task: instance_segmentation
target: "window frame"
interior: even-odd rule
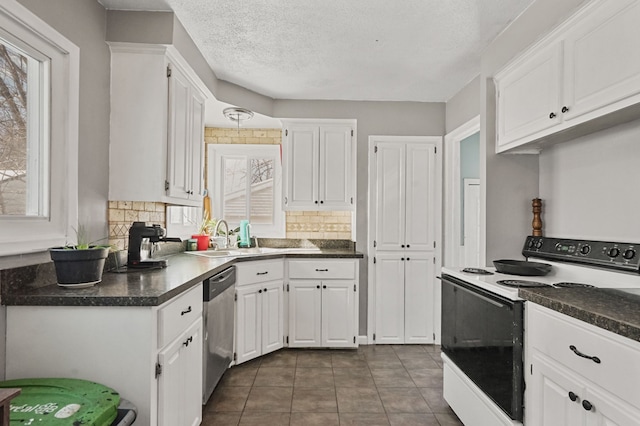
[[[42,157],[38,167],[43,168],[44,182],[48,192],[42,216],[0,216],[0,256],[4,256],[43,251],[53,246],[63,245],[68,241],[75,241],[74,229],[78,222],[78,143],[79,109],[79,48],[45,22],[15,0],[4,0],[0,6],[0,28],[5,39],[21,48],[27,46],[42,55],[49,58],[48,69],[43,71],[48,80],[48,90],[43,90],[40,99],[45,108],[43,125],[38,127],[39,138],[46,141],[39,146]]]
[[[207,186],[212,202],[212,215],[218,219],[222,218],[222,209],[224,193],[222,185],[222,161],[224,156],[240,156],[249,158],[262,157],[274,157],[273,216],[274,222],[271,226],[257,223],[251,223],[252,229],[252,236],[276,238],[284,238],[286,234],[285,223],[285,214],[281,205],[283,185],[282,180],[282,162],[280,145],[238,144],[209,144],[207,151]],[[240,224],[228,223],[230,227],[236,227]]]

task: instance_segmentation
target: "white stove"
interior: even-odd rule
[[[527,237],[521,254],[529,260],[550,265],[550,271],[545,275],[528,276],[500,273],[493,267],[481,268],[485,271],[464,272],[465,267],[442,267],[442,347],[444,366],[444,398],[467,426],[501,425],[510,426],[522,425],[524,378],[523,366],[524,328],[523,322],[525,303],[519,296],[519,287],[505,285],[505,281],[525,281],[527,286],[569,287],[589,285],[597,288],[626,289],[640,293],[640,244],[560,239],[541,237]],[[505,261],[510,265],[518,265],[518,261]],[[525,262],[522,269],[532,269]]]

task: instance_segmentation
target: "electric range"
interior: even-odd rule
[[[442,269],[442,347],[444,366],[444,398],[467,426],[492,424],[522,425],[524,384],[523,365],[525,301],[518,296],[519,288],[511,281],[524,281],[523,286],[542,286],[558,288],[593,286],[595,290],[628,289],[632,292],[640,292],[640,244],[563,239],[540,237],[527,237],[522,252],[525,258],[550,264],[552,270],[545,276],[523,276],[500,273],[493,266],[474,271],[464,267],[446,267]]]

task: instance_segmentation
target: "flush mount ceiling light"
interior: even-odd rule
[[[253,112],[247,109],[239,107],[230,107],[223,110],[223,115],[232,121],[236,121],[238,128],[238,132],[239,130],[241,121],[250,119],[254,116]]]

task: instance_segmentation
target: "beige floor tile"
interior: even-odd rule
[[[389,421],[386,414],[357,413],[340,413],[340,426],[382,426],[389,425]]]
[[[436,417],[441,426],[464,426],[462,422],[459,420],[455,414],[445,414],[437,413]]]
[[[245,411],[241,417],[239,425],[244,426],[242,425],[273,426],[288,426],[290,422],[291,413],[254,412],[249,412]]]
[[[292,403],[293,387],[264,387],[254,386],[249,394],[245,407],[245,411],[276,412],[290,412]]]
[[[269,354],[262,357],[261,367],[289,367],[291,368],[296,367],[297,353],[293,351],[289,350],[281,350]]]
[[[375,387],[361,387],[357,388],[347,387],[337,387],[336,392],[338,404],[338,411],[341,413],[384,413],[384,409],[377,390]]]
[[[223,412],[221,413],[211,413],[203,416],[203,420],[200,426],[237,426],[239,423],[242,412],[235,412],[231,413],[227,412]]]
[[[300,367],[296,369],[294,385],[296,387],[334,387],[334,382],[333,372],[332,368],[324,367],[320,368],[306,367]]]
[[[302,388],[298,387],[294,389],[293,395],[292,412],[322,412],[333,413],[337,412],[337,401],[335,388],[331,387],[309,388]]]
[[[439,369],[440,367],[436,363],[429,355],[425,353],[418,357],[413,357],[401,359],[402,364],[407,370],[424,369]]]
[[[252,386],[254,382],[258,369],[257,367],[233,367],[225,372],[218,386],[222,387],[233,386]]]
[[[389,421],[391,426],[441,426],[434,414],[430,414],[402,413],[393,413],[388,415]]]
[[[415,387],[416,385],[407,371],[403,367],[398,369],[372,369],[371,371],[376,387]]]
[[[415,383],[417,387],[434,387],[442,389],[443,383],[443,377],[441,369],[437,368],[438,369],[424,369],[408,370],[409,374]]]
[[[298,353],[297,362],[297,367],[332,367],[331,359],[332,357],[330,351],[302,351]]]
[[[434,413],[452,414],[452,411],[448,404],[443,397],[441,388],[430,388],[419,388],[419,390],[429,406]]]
[[[293,386],[295,372],[295,368],[283,367],[259,367],[254,383],[254,386],[283,386],[288,387]]]
[[[290,426],[339,426],[340,424],[338,413],[307,413],[295,412],[291,414]]]
[[[252,387],[229,387],[214,392],[207,404],[204,411],[221,412],[241,412],[245,407],[246,402]]]
[[[333,368],[334,376],[335,387],[371,387],[375,385],[374,381],[369,368]]]
[[[417,388],[378,388],[379,395],[381,399],[386,412],[388,413],[431,413],[432,411],[426,402],[421,393]]]

